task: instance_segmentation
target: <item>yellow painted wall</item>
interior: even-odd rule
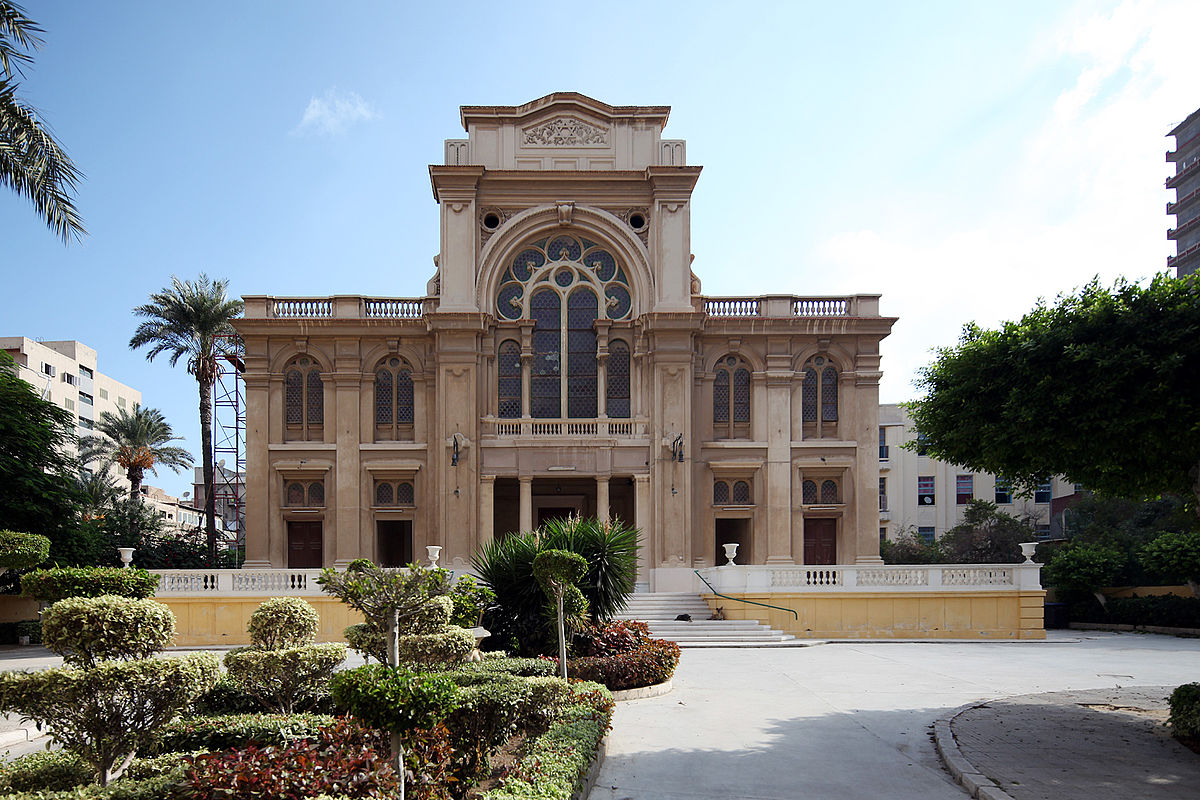
[[[250,641],[247,626],[250,616],[258,606],[269,598],[263,596],[228,598],[173,598],[157,597],[153,599],[168,606],[175,615],[177,624],[176,646],[248,645]],[[344,642],[343,630],[350,625],[363,622],[362,616],[336,599],[323,597],[306,597],[302,598],[317,610],[321,620],[321,627],[316,640],[323,642]]]
[[[983,638],[988,639],[1044,639],[1043,615],[1044,591],[1023,592],[919,593],[855,593],[818,595],[794,593],[730,593],[730,596],[795,610],[798,620],[786,611],[741,603],[709,594],[704,596],[711,608],[722,607],[727,619],[753,619],[801,638],[878,639],[908,638],[939,639]]]

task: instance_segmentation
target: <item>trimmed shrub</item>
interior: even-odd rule
[[[528,707],[534,691],[529,680],[502,673],[472,673],[460,686],[460,703],[457,709],[447,717],[446,724],[450,731],[458,771],[469,779],[479,776],[486,766],[490,753],[505,742],[516,728],[519,722],[529,716]],[[450,672],[449,676],[457,682],[458,676]]]
[[[76,754],[63,750],[47,750],[34,752],[11,760],[0,761],[0,794],[10,794],[15,792],[62,791],[89,783],[96,777],[93,768]]]
[[[604,656],[630,652],[639,649],[651,641],[649,627],[645,622],[630,620],[613,620],[608,622],[590,626],[577,638],[576,645],[578,651],[584,656]]]
[[[607,688],[614,691],[654,685],[664,682],[672,677],[680,657],[680,648],[675,642],[653,639],[635,650],[606,656],[576,658],[568,663],[571,677],[604,684]]]
[[[441,633],[399,637],[398,644],[400,660],[425,666],[442,666],[463,663],[475,646],[475,637],[469,630],[454,626]]]
[[[342,572],[329,568],[323,570],[318,581],[324,591],[362,613],[366,622],[381,631],[389,631],[394,611],[399,613],[401,630],[405,630],[408,621],[419,614],[428,598],[448,594],[449,573],[445,570],[411,567],[405,570],[383,569],[362,558],[353,562],[355,569]]]
[[[466,628],[477,627],[485,610],[495,602],[497,596],[489,587],[480,584],[470,575],[462,575],[453,585],[450,595],[454,608],[450,623]]]
[[[1144,547],[1141,553],[1142,562],[1149,570],[1162,578],[1170,580],[1183,580],[1187,582],[1196,597],[1200,597],[1200,531],[1177,532],[1169,531],[1163,533]]]
[[[42,625],[41,620],[25,620],[15,623],[15,627],[14,631],[16,637],[29,636],[31,644],[42,644]]]
[[[6,795],[3,800],[162,800],[173,796],[182,775],[182,768],[169,774],[145,780],[119,780],[108,786],[88,785],[62,791],[42,791],[24,792]]]
[[[401,668],[394,668],[379,664],[370,664],[336,674],[330,682],[330,689],[335,702],[338,706],[370,726],[395,733],[405,733],[414,729],[431,729],[459,704],[460,693],[453,681],[442,675],[414,672]]]
[[[283,746],[259,748],[252,745],[242,749],[204,754],[190,758],[184,775],[190,796],[196,800],[261,800],[265,798],[299,798],[326,795],[337,797],[390,797],[400,795],[400,778],[386,761],[386,747],[378,735],[346,720],[339,720],[320,730],[315,738],[295,741]]]
[[[60,668],[31,673],[0,672],[0,710],[15,711],[45,727],[67,749],[74,752],[91,765],[103,784],[121,774],[121,763],[152,742],[155,730],[171,720],[203,691],[215,683],[220,667],[212,653],[198,653],[175,658],[120,662],[102,662],[89,669]]]
[[[299,739],[316,738],[322,729],[334,725],[336,718],[332,716],[311,714],[234,714],[235,715],[187,717],[170,722],[158,731],[153,742],[146,750],[150,753],[184,753],[204,750],[213,751],[243,748],[253,745],[260,747],[283,746]]]
[[[1179,686],[1172,693],[1169,699],[1170,713],[1168,723],[1177,737],[1200,740],[1200,683],[1192,683]]]
[[[400,629],[414,635],[439,633],[444,631],[450,623],[454,605],[450,596],[442,595],[428,599],[417,611],[409,621],[409,625]]]
[[[454,672],[456,676],[474,673],[504,673],[524,677],[552,676],[556,674],[557,664],[553,659],[543,658],[486,658],[477,662],[468,662],[456,667]]]
[[[131,660],[148,658],[168,646],[175,635],[175,617],[167,606],[149,599],[134,599],[113,595],[96,597],[73,597],[58,601],[43,613],[41,628],[44,643],[52,651],[62,656],[67,664],[87,668],[102,660]]]
[[[350,648],[362,654],[368,661],[372,659],[382,664],[387,662],[387,642],[385,633],[369,623],[361,623],[344,628],[343,634]]]
[[[190,712],[196,716],[217,716],[261,712],[267,711],[261,701],[249,693],[236,681],[226,673],[223,672],[215,684],[208,690],[195,699]]]
[[[223,660],[232,679],[249,694],[258,699],[270,710],[286,713],[313,707],[319,701],[331,676],[346,657],[346,646],[339,643],[328,643],[278,650],[262,650],[250,648],[241,648],[229,651]]]
[[[261,650],[282,650],[300,647],[314,642],[320,629],[320,618],[315,608],[299,597],[276,597],[263,602],[251,615],[248,626],[252,646]]]
[[[571,686],[572,700],[546,732],[535,741],[530,749],[512,771],[512,776],[498,789],[484,794],[484,800],[524,800],[539,798],[568,800],[580,786],[605,734],[609,730],[613,707],[611,694],[597,684],[579,683]]]
[[[35,566],[45,561],[49,554],[50,540],[45,536],[8,530],[0,530],[0,571],[7,569],[24,569]]]
[[[136,568],[100,567],[67,567],[33,571],[21,577],[22,594],[44,603],[53,603],[69,597],[97,597],[105,595],[117,595],[137,599],[153,597],[161,576]]]

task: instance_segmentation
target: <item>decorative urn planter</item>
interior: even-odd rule
[[[441,546],[427,546],[426,549],[431,568],[435,568],[438,566],[438,562],[442,548]]]
[[[726,556],[728,560],[727,563],[721,566],[728,566],[735,565],[735,559],[739,545],[738,543],[724,543],[723,548]]]
[[[1033,556],[1036,550],[1038,542],[1024,542],[1019,544],[1021,549],[1021,553],[1025,558],[1025,563],[1033,563]]]
[[[117,549],[124,568],[129,568],[131,564],[132,558],[135,548],[129,547],[119,547]]]

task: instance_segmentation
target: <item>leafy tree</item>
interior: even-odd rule
[[[568,592],[582,599],[582,595],[574,584],[587,572],[587,561],[576,553],[560,550],[544,550],[535,557],[533,564],[534,575],[545,592],[555,603],[559,660],[562,680],[567,681],[567,654],[564,618],[564,598]]]
[[[880,554],[886,564],[926,564],[945,563],[946,559],[942,551],[941,542],[935,539],[927,540],[910,526],[900,532],[896,539],[886,539],[880,543]]]
[[[1179,496],[1169,495],[1143,501],[1117,497],[1089,494],[1082,497],[1065,515],[1064,533],[1073,542],[1091,543],[1118,550],[1123,556],[1124,564],[1113,580],[1113,585],[1137,586],[1157,581],[1162,577],[1149,571],[1143,562],[1142,549],[1165,531],[1181,532],[1190,530],[1195,525],[1195,517]]]
[[[172,285],[150,296],[150,302],[134,309],[135,314],[145,318],[130,340],[130,347],[135,349],[150,344],[147,359],[152,360],[161,353],[168,353],[171,367],[185,356],[188,371],[198,382],[203,479],[205,488],[205,528],[210,558],[216,560],[215,492],[212,433],[212,387],[218,374],[220,359],[237,360],[231,321],[243,311],[243,301],[226,297],[227,280],[210,280],[202,273],[196,282],[183,281],[172,275]]]
[[[74,417],[69,413],[44,399],[26,382],[18,377],[13,359],[0,350],[0,477],[0,528],[42,534],[51,539],[51,560],[75,534],[78,498],[73,477],[78,474],[78,466],[68,452],[74,441]]]
[[[1085,543],[1071,543],[1055,552],[1043,571],[1043,580],[1049,585],[1071,592],[1090,592],[1103,607],[1107,600],[1099,590],[1110,585],[1121,568],[1123,561],[1122,554],[1114,548]]]
[[[1200,398],[1196,376],[1200,374],[1200,278],[1157,276],[1145,287],[1119,280],[1110,291],[1093,281],[1073,296],[1060,296],[1052,306],[1041,302],[1018,322],[1006,322],[998,331],[967,325],[957,346],[941,349],[933,363],[922,371],[918,382],[927,394],[909,407],[917,428],[927,439],[928,455],[976,471],[1004,475],[1027,491],[1047,475],[1061,475],[1101,493],[1126,496],[1191,495],[1200,492]]]
[[[1036,532],[1027,519],[1019,519],[1002,511],[993,503],[981,500],[973,500],[964,512],[963,521],[946,532],[941,541],[941,547],[947,563],[1020,563],[1024,561],[1018,544],[1034,540]]]
[[[1148,544],[1142,551],[1142,558],[1148,568],[1153,572],[1168,579],[1181,579],[1186,581],[1195,597],[1200,598],[1200,532],[1196,531],[1186,532],[1165,532]]]
[[[71,197],[82,175],[49,131],[36,110],[18,97],[19,78],[24,77],[23,67],[32,64],[32,51],[40,46],[42,29],[26,16],[22,7],[8,0],[0,0],[0,184],[29,199],[39,215],[53,231],[67,243],[87,233]]]
[[[181,438],[176,436],[160,410],[134,404],[131,412],[121,407],[116,414],[107,411],[102,413],[95,427],[103,436],[86,436],[81,438],[79,444],[82,458],[89,461],[98,458],[114,461],[124,469],[130,485],[130,500],[140,500],[140,489],[146,470],[157,475],[157,466],[163,465],[178,473],[180,469],[192,466],[193,457],[186,449],[168,444]]]

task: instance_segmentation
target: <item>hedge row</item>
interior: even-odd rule
[[[263,714],[251,713],[219,716],[188,717],[171,722],[160,729],[152,746],[147,749],[147,753],[174,753],[241,748],[256,745],[260,747],[281,746],[298,739],[316,737],[320,729],[332,725],[336,717],[314,714]]]
[[[1146,626],[1200,628],[1200,598],[1163,595],[1157,596],[1109,599],[1103,610],[1097,603],[1074,605],[1071,618],[1075,621]]]

